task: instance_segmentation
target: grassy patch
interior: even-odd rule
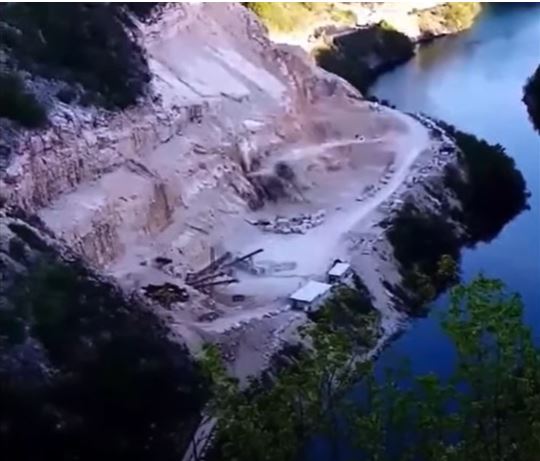
[[[452,3],[447,3],[417,12],[420,29],[426,33],[436,33],[457,32],[471,27],[475,19],[480,12],[482,7],[481,3],[477,2],[456,2]],[[444,28],[442,31],[441,26]]]

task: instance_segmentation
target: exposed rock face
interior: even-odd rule
[[[207,216],[212,213],[211,195],[226,202],[231,211],[239,207],[260,205],[260,198],[247,176],[254,163],[272,147],[298,136],[302,128],[306,108],[329,96],[346,98],[350,90],[346,84],[313,68],[302,55],[271,45],[262,27],[246,9],[234,4],[220,5],[173,5],[163,10],[161,20],[141,27],[153,74],[153,99],[119,114],[58,105],[51,116],[52,128],[44,131],[20,133],[12,145],[9,165],[1,173],[1,196],[6,202],[40,214],[49,227],[79,252],[98,265],[104,266],[125,253],[125,248],[141,239],[152,239],[170,225],[178,215],[189,215],[193,204],[207,198],[208,208],[201,207],[197,213]]]
[[[375,112],[347,82],[316,67],[302,50],[287,45],[277,46],[270,42],[263,27],[252,14],[238,4],[175,4],[164,7],[157,18],[138,26],[152,75],[150,96],[138,105],[119,113],[58,103],[50,109],[50,129],[13,132],[0,176],[1,201],[38,215],[52,234],[102,273],[112,274],[120,285],[130,293],[149,285],[181,284],[186,274],[207,264],[213,242],[220,240],[229,221],[266,203],[270,184],[278,180],[292,185],[284,191],[302,201],[303,188],[309,188],[312,180],[295,183],[294,170],[284,169],[280,158],[293,146],[312,145],[305,154],[298,148],[298,165],[314,156],[313,175],[317,178],[330,169],[341,169],[325,150],[344,152],[343,162],[354,161],[353,153],[361,153],[358,165],[362,165],[363,152],[356,134],[370,132],[375,139],[401,125],[392,114]],[[229,312],[223,304],[188,286],[189,302],[169,310],[155,303],[156,310],[192,345],[216,337],[238,324],[238,319],[225,319],[207,328],[208,321]],[[249,314],[268,331],[268,344],[279,344],[279,335],[283,328],[283,319],[268,319],[266,310]],[[394,156],[389,150],[364,156],[377,167]],[[150,263],[158,257],[169,258],[173,263],[159,269]],[[285,262],[271,261],[271,267],[295,267]],[[257,329],[257,349],[263,350],[261,334]],[[273,304],[270,294],[257,307]],[[246,374],[252,372],[250,361],[243,365]]]

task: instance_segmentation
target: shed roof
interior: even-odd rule
[[[312,302],[318,297],[326,292],[331,289],[331,285],[311,280],[291,295],[290,298],[297,301]]]
[[[348,269],[350,268],[350,264],[346,263],[338,262],[340,263],[337,263],[332,267],[328,273],[330,275],[339,277],[345,274]]]

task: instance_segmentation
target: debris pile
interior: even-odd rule
[[[234,283],[238,283],[238,279],[232,278],[233,272],[233,267],[237,266],[244,267],[251,267],[253,264],[253,257],[265,250],[258,249],[244,255],[234,258],[230,252],[226,252],[216,260],[214,249],[212,249],[211,254],[210,261],[205,267],[198,271],[193,273],[188,273],[185,280],[187,284],[202,292],[206,292],[211,291],[213,287],[220,285],[228,285]]]
[[[326,217],[326,213],[324,210],[320,210],[313,214],[300,214],[300,215],[288,218],[279,216],[272,221],[262,219],[250,223],[259,227],[262,231],[283,234],[305,234],[310,229],[320,225],[323,223]]]
[[[186,289],[178,287],[178,286],[168,282],[161,285],[156,285],[150,284],[144,287],[143,288],[146,296],[158,302],[165,307],[170,308],[173,303],[180,302],[185,302],[189,300],[189,295]]]

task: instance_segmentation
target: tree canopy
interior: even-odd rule
[[[242,392],[235,382],[226,375],[215,350],[209,349],[204,365],[213,379],[212,414],[218,417],[217,432],[218,449],[214,455],[215,459],[242,461],[285,461],[308,460],[307,451],[315,435],[332,445],[333,460],[400,461],[412,460],[431,461],[535,461],[540,446],[540,350],[533,341],[531,332],[523,323],[523,307],[519,296],[508,293],[501,282],[480,277],[466,285],[459,286],[452,291],[450,304],[443,321],[444,330],[452,343],[457,357],[452,376],[445,381],[435,375],[413,376],[396,369],[388,371],[384,379],[376,378],[370,363],[358,361],[350,340],[325,326],[310,330],[314,349],[276,377],[274,384],[264,387],[256,386]],[[349,451],[344,458],[343,446],[351,447]]]
[[[530,119],[536,129],[540,134],[540,64],[529,78],[524,88],[523,100],[527,107]]]
[[[126,300],[119,290],[107,282],[97,279],[82,265],[65,263],[48,256],[15,281],[8,293],[0,293],[0,316],[0,445],[5,456],[12,461],[47,460],[92,460],[113,458],[119,461],[179,460],[207,395],[200,377],[186,349],[170,340],[165,329],[154,314],[147,311],[134,300]],[[17,245],[12,247],[12,256],[24,255]]]

